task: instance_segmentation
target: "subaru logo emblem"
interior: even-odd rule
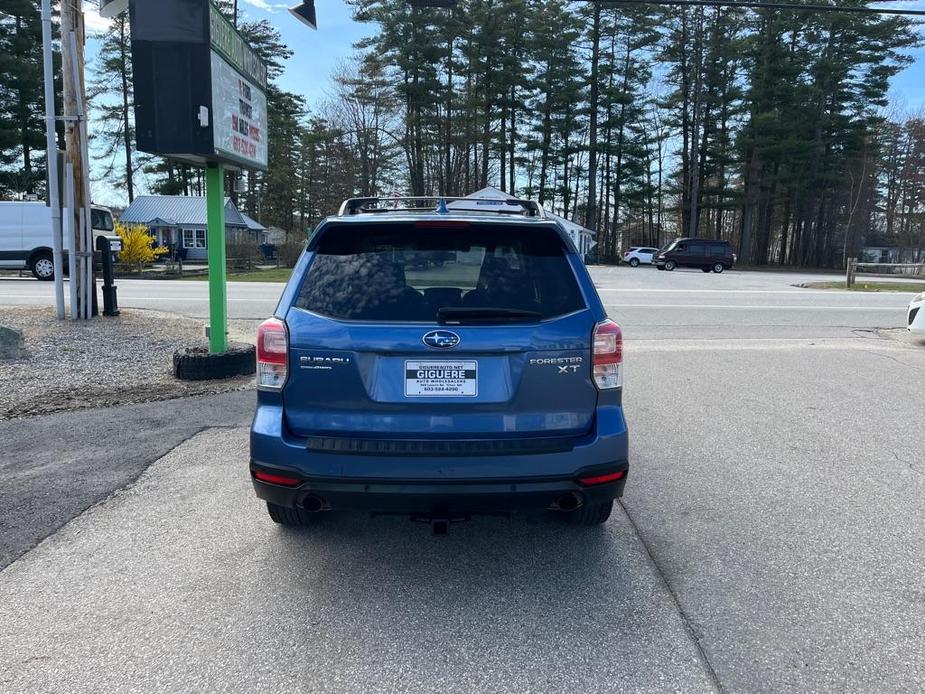
[[[442,330],[436,330],[426,333],[422,338],[423,343],[429,347],[441,349],[447,349],[455,347],[460,343],[460,337],[454,332]]]

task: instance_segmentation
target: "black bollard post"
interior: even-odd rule
[[[102,288],[103,298],[103,316],[119,316],[117,297],[117,288],[114,283],[113,270],[112,250],[110,239],[105,236],[99,236],[97,239],[97,249],[101,254],[104,284]]]

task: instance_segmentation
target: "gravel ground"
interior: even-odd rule
[[[27,356],[22,359],[0,361],[0,420],[60,411],[166,399],[248,388],[253,385],[253,376],[210,382],[185,382],[176,380],[172,374],[172,354],[179,347],[206,344],[203,335],[203,321],[150,310],[123,309],[118,319],[97,317],[89,322],[57,321],[51,308],[0,307],[0,324],[19,329],[24,333]],[[231,339],[253,341],[252,334],[232,325]]]

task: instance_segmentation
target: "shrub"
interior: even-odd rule
[[[118,222],[115,227],[115,231],[122,241],[122,249],[118,255],[118,261],[135,268],[140,274],[144,266],[149,265],[160,256],[169,252],[168,247],[155,247],[156,240],[144,225],[135,225],[129,226]]]
[[[259,248],[253,240],[248,240],[232,237],[226,238],[226,258],[230,259],[246,260],[256,264],[262,260],[262,255]]]
[[[304,248],[304,242],[292,240],[287,241],[278,245],[279,261],[281,266],[290,268],[294,267]]]

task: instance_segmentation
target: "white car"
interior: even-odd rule
[[[636,267],[641,264],[653,264],[654,257],[658,252],[658,248],[646,247],[631,247],[623,254],[623,261],[632,267]]]
[[[925,291],[914,298],[909,306],[907,317],[907,322],[908,330],[912,333],[921,335],[925,335]]]

